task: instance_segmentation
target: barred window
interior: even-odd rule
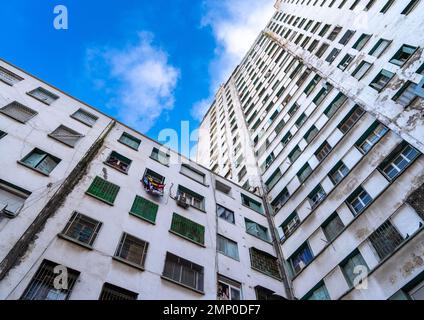
[[[82,109],[80,109],[70,116],[73,118],[88,126],[92,127],[98,119],[98,117]]]
[[[0,67],[0,80],[9,85],[13,85],[23,80],[23,78],[6,69],[2,67]]]
[[[137,238],[133,236],[126,233],[123,233],[119,244],[117,249],[115,253],[115,258],[118,258],[119,260],[123,260],[139,267],[144,267],[146,257],[148,248],[148,243],[145,241]]]
[[[51,133],[49,135],[50,137],[55,139],[71,147],[74,147],[77,143],[83,136],[83,135],[63,125],[61,125]]]
[[[0,112],[19,122],[24,123],[25,123],[38,114],[37,113],[37,112],[15,101],[11,103],[0,109]]]
[[[277,258],[276,258],[268,253],[252,247],[250,250],[251,266],[253,269],[272,277],[280,279],[281,277]]]
[[[67,224],[62,232],[64,236],[75,240],[78,242],[92,246],[96,238],[101,227],[102,223],[96,220],[77,212],[74,212],[71,217]]]
[[[375,249],[381,261],[382,260],[391,254],[404,240],[402,236],[389,220],[380,226],[377,230],[373,232],[369,238],[371,243]]]
[[[39,87],[39,88],[33,90],[27,93],[29,95],[38,100],[48,105],[52,104],[55,100],[59,99],[59,96],[58,96],[47,90],[43,88]]]
[[[105,283],[103,286],[99,299],[99,300],[112,301],[137,300],[138,296],[138,294],[134,292],[119,287],[108,283]]]

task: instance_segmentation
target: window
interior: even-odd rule
[[[366,190],[361,187],[359,187],[347,200],[349,206],[353,212],[355,216],[365,210],[365,209],[372,201],[373,200]]]
[[[182,186],[179,186],[178,189],[177,194],[177,198],[180,197],[180,199],[185,199],[185,203],[186,203],[191,206],[201,210],[204,211],[205,207],[205,198],[202,196]]]
[[[130,211],[130,214],[142,219],[146,221],[154,224],[155,222],[159,206],[155,203],[148,200],[142,197],[138,196],[136,196],[133,203],[132,207]]]
[[[338,214],[336,212],[330,216],[324,223],[322,226],[323,231],[328,241],[328,242],[332,242],[341,232],[344,228],[344,225]]]
[[[340,52],[342,50],[335,48],[330,52],[330,53],[325,60],[326,61],[330,63],[331,64],[336,58]]]
[[[24,123],[28,121],[36,115],[37,115],[37,112],[15,101],[11,103],[0,109],[0,112],[19,122]]]
[[[315,155],[319,162],[320,161],[321,161],[331,152],[332,148],[326,140],[319,148],[315,153]]]
[[[290,153],[288,156],[289,159],[292,164],[294,162],[298,159],[302,152],[301,151],[299,147],[300,146],[296,146]]]
[[[40,87],[36,89],[29,92],[27,94],[38,100],[48,105],[52,104],[55,100],[59,99],[59,96],[56,95],[43,88]]]
[[[418,97],[417,93],[418,85],[410,81],[407,81],[402,87],[395,95],[392,99],[403,106],[403,107],[407,107],[412,105],[416,102],[417,102],[422,99]]]
[[[309,177],[309,176],[312,172],[312,168],[310,167],[309,163],[307,163],[298,171],[297,176],[301,184],[302,183]]]
[[[227,278],[220,275],[218,275],[217,294],[217,300],[241,300],[241,284],[233,280]]]
[[[56,289],[54,284],[56,278],[58,274],[54,272],[55,267],[59,264],[44,259],[39,268],[33,277],[28,286],[21,297],[21,300],[67,300],[71,293],[78,277],[79,277],[80,272],[69,268],[67,268],[67,284],[68,284],[66,289]]]
[[[170,156],[170,155],[154,147],[151,154],[151,158],[167,166],[168,164],[169,166]]]
[[[370,39],[371,37],[371,35],[367,34],[362,34],[358,39],[353,46],[353,48],[359,51],[362,50]]]
[[[335,167],[330,171],[329,176],[330,180],[336,185],[346,176],[347,176],[349,172],[349,168],[347,168],[345,164],[341,161],[338,163],[337,163]]]
[[[37,171],[46,175],[49,175],[54,169],[61,161],[61,160],[39,149],[35,148],[34,150],[22,159],[22,160],[18,162]]]
[[[394,76],[394,73],[391,72],[383,69],[374,79],[370,84],[369,86],[373,88],[379,92],[381,92],[386,86]]]
[[[5,181],[0,179],[0,218],[2,214],[8,217],[12,218],[17,216],[24,206],[26,200],[32,193]]]
[[[318,75],[315,75],[313,79],[311,81],[306,87],[304,91],[304,92],[307,96],[314,90],[318,83],[321,79],[322,78]]]
[[[217,204],[217,213],[218,217],[223,219],[230,223],[234,224],[235,222],[234,212],[221,206]]]
[[[402,172],[420,155],[419,151],[410,145],[405,143],[402,143],[397,147],[379,167],[379,168],[390,181],[395,179]]]
[[[113,205],[113,204],[120,189],[120,187],[97,176],[93,181],[86,193],[108,204]]]
[[[329,36],[328,35],[328,39],[332,41],[335,40],[339,33],[341,32],[342,28],[343,27],[337,26],[336,26],[331,32]]]
[[[270,241],[267,228],[252,221],[246,218],[245,217],[246,231],[246,232],[265,241]]]
[[[71,217],[64,229],[61,235],[74,240],[80,243],[85,244],[92,247],[101,227],[102,223],[89,217],[77,212],[74,212]]]
[[[216,189],[217,190],[224,193],[228,195],[230,195],[231,191],[231,187],[217,180],[216,181],[215,185]]]
[[[185,286],[201,292],[203,292],[204,284],[204,268],[201,266],[168,252],[167,251],[163,275],[163,277],[173,282],[179,283]]]
[[[105,163],[118,170],[124,173],[128,173],[129,168],[132,162],[131,160],[121,155],[114,151],[112,151],[112,152],[108,158]]]
[[[65,126],[61,125],[51,133],[49,135],[50,137],[67,145],[67,146],[74,147],[77,143],[83,136],[83,135]]]
[[[12,86],[17,83],[23,80],[23,78],[19,76],[4,68],[0,67],[0,81],[2,81],[7,84]]]
[[[135,266],[143,268],[145,263],[146,255],[147,255],[148,243],[126,233],[123,233],[119,244],[115,253],[114,258],[125,262]]]
[[[277,213],[287,201],[289,199],[290,195],[287,189],[288,188],[284,188],[278,195],[271,204],[275,213]]]
[[[272,189],[279,180],[282,175],[281,170],[278,168],[277,168],[270,177],[265,183],[266,186],[268,190]]]
[[[342,58],[342,59],[338,65],[338,68],[342,70],[342,71],[346,70],[355,57],[353,55],[347,54]]]
[[[182,164],[180,173],[181,173],[202,184],[206,183],[205,182],[205,174],[188,165],[184,164]]]
[[[7,133],[1,130],[0,131],[0,139],[4,138],[7,134]]]
[[[141,143],[141,140],[134,137],[129,134],[124,132],[118,141],[122,143],[135,150],[139,150],[138,149]]]
[[[401,13],[402,15],[406,15],[410,13],[413,10],[420,0],[411,0],[406,7],[405,7]]]
[[[289,260],[290,264],[294,273],[297,274],[301,271],[312,261],[313,257],[313,255],[307,243],[305,243],[295,252]]]
[[[345,34],[342,37],[339,42],[340,44],[345,45],[346,45],[355,33],[357,31],[351,30],[347,30]]]
[[[137,300],[138,294],[133,292],[116,286],[108,283],[105,283],[103,286],[99,299],[99,300],[104,301],[118,301],[133,300]]]
[[[417,49],[417,47],[415,47],[407,45],[403,45],[398,51],[389,61],[391,63],[401,67],[405,64],[410,57],[414,54]]]
[[[205,227],[180,215],[174,213],[171,225],[170,231],[179,235],[198,244],[204,245],[204,237]]]
[[[263,273],[272,277],[280,279],[281,275],[280,274],[277,258],[265,252],[258,249],[252,247],[250,250],[251,266],[253,269]]]
[[[259,202],[243,194],[241,194],[242,202],[242,204],[246,206],[259,213],[263,214],[262,204]]]
[[[370,270],[369,269],[365,261],[362,256],[358,250],[355,250],[346,260],[342,262],[340,266],[342,270],[346,280],[351,288],[355,285],[353,284],[359,284],[357,278],[362,275],[366,276],[367,275],[362,272],[358,272],[358,267],[365,268],[366,270]]]
[[[299,224],[300,226],[300,220],[298,216],[297,212],[294,212],[282,223],[281,228],[283,232],[283,239],[287,239],[296,229]]]
[[[329,46],[329,44],[325,43],[323,43],[316,52],[315,55],[319,58],[321,58],[324,54],[328,48]]]
[[[320,184],[316,187],[315,187],[313,191],[308,195],[308,199],[311,206],[311,210],[312,210],[318,206],[325,198],[326,197],[326,193]]]
[[[343,94],[342,93],[338,93],[337,95],[327,108],[325,109],[324,114],[326,114],[328,118],[331,118],[343,104],[347,101],[347,97]]]
[[[238,249],[237,242],[236,242],[218,234],[217,237],[217,251],[221,253],[236,260],[239,260],[239,254]]]
[[[284,298],[278,295],[273,291],[271,290],[258,285],[259,286],[255,286],[256,299],[259,300],[285,300]]]
[[[350,130],[353,126],[362,116],[365,112],[359,105],[355,105],[353,108],[346,117],[342,120],[338,126],[339,130],[345,134]]]
[[[382,260],[391,254],[404,240],[402,236],[393,225],[389,220],[384,223],[370,235],[369,239],[374,248],[379,256],[380,260]]]
[[[356,142],[356,146],[364,153],[367,153],[388,131],[387,127],[386,127],[377,121],[364,133],[364,135]]]
[[[313,289],[312,290],[310,293],[308,293],[304,299],[307,300],[329,300],[331,299],[328,292],[326,287],[324,283],[320,283],[318,286]]]
[[[82,109],[80,109],[70,116],[73,118],[90,127],[92,127],[98,119],[98,117]]]
[[[327,82],[323,84],[323,87],[318,93],[313,100],[313,103],[318,106],[319,105],[321,104],[328,94],[333,88],[333,86]],[[306,116],[305,117],[306,119]]]
[[[314,124],[307,132],[304,136],[305,141],[308,143],[310,143],[318,133],[319,131],[315,126]]]
[[[386,13],[390,7],[391,7],[395,0],[387,0],[386,4],[383,7],[380,12],[382,13]]]
[[[380,57],[387,48],[390,45],[391,41],[384,39],[380,39],[376,44],[371,50],[369,53],[369,54],[378,58]]]

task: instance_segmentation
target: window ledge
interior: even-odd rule
[[[242,207],[243,206],[253,211],[258,213],[259,214],[263,216],[265,216],[265,214],[264,213],[251,208],[251,207],[248,206],[242,203]]]
[[[175,284],[183,287],[199,294],[204,295],[205,295],[205,292],[191,287],[182,283],[181,283],[163,275],[161,275],[161,278],[165,280]]]
[[[189,241],[201,247],[205,248],[207,247],[203,244],[195,241],[191,239],[190,238],[180,234],[177,232],[170,229],[169,232],[188,241]]]
[[[124,174],[128,175],[128,172],[126,172],[110,164],[105,161],[104,160],[103,164],[116,170]]]
[[[179,173],[184,176],[204,186],[208,188],[210,186],[197,180],[184,173],[181,171]]]
[[[26,94],[31,97],[48,106],[52,105],[43,100],[33,95],[29,92],[26,93]]]
[[[282,281],[281,277],[277,277],[263,271],[255,267],[251,266],[252,270],[254,270],[264,275],[268,276],[281,282]]]
[[[156,225],[156,222],[154,221],[152,221],[148,219],[137,214],[130,211],[129,213],[130,215],[142,220],[149,223],[153,225]]]
[[[27,164],[23,162],[18,160],[17,163],[32,170],[41,174],[47,177],[51,176],[50,175],[36,168],[34,168]]]
[[[51,134],[47,134],[47,136],[55,140],[56,141],[61,143],[71,148],[72,148],[76,147],[72,145],[64,142],[57,138],[53,135]]]
[[[94,126],[90,124],[85,122],[82,120],[78,118],[73,115],[70,115],[71,118],[91,128]]]
[[[102,202],[111,206],[114,206],[114,204],[97,196],[92,194],[88,192],[85,192],[85,194],[90,196]]]
[[[164,166],[169,167],[169,164],[166,164],[151,156],[149,156],[149,158],[159,163]]]
[[[140,150],[137,148],[135,148],[123,142],[118,139],[117,141],[123,145],[124,145],[129,148],[138,152]]]
[[[12,87],[14,85],[2,79],[0,79],[0,83],[1,82],[5,84],[7,84],[7,85]]]
[[[272,241],[263,239],[258,236],[257,236],[246,231],[247,234],[260,240],[262,240],[262,241],[271,245],[273,244]]]
[[[116,261],[120,262],[129,266],[137,269],[141,271],[145,271],[144,267],[141,266],[126,260],[117,256],[113,256],[112,259]]]
[[[58,237],[62,239],[70,242],[77,245],[89,250],[93,250],[93,247],[90,245],[79,241],[66,235],[62,233],[60,233],[59,232]]]

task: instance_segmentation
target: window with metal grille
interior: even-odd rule
[[[176,234],[194,242],[199,244],[204,245],[204,239],[205,227],[180,215],[174,213],[172,219],[170,231]]]
[[[236,260],[239,260],[239,254],[238,249],[237,242],[236,242],[225,237],[219,234],[217,236],[217,251],[223,254]]]
[[[327,289],[324,283],[322,282],[321,282],[311,290],[302,300],[331,300]]]
[[[377,121],[361,136],[361,138],[356,142],[356,146],[364,153],[367,153],[388,131],[387,127],[386,127]]]
[[[105,283],[103,286],[99,299],[99,300],[110,301],[118,301],[133,300],[137,300],[138,296],[138,294],[134,292],[128,290],[108,283]]]
[[[71,217],[61,234],[63,237],[70,238],[80,243],[86,244],[91,247],[93,244],[97,236],[102,225],[102,223],[96,220],[77,212],[74,212]]]
[[[263,212],[262,203],[251,198],[243,194],[241,194],[242,202],[242,204],[246,206],[259,213],[263,214]]]
[[[26,200],[31,194],[31,192],[14,185],[10,183],[0,179],[0,216],[5,215],[6,217],[13,218],[17,216],[24,206]]]
[[[55,139],[71,147],[74,147],[77,143],[83,136],[83,135],[63,125],[61,125],[51,133],[49,135],[50,137]]]
[[[19,122],[24,123],[25,123],[38,114],[37,113],[37,112],[15,101],[11,103],[0,109],[0,112]]]
[[[108,204],[113,205],[113,204],[120,189],[121,188],[117,185],[103,179],[97,176],[93,181],[86,193]]]
[[[344,228],[344,225],[337,212],[335,212],[326,220],[322,226],[323,231],[328,241],[329,242],[333,241],[341,232]]]
[[[98,119],[98,117],[82,109],[80,109],[70,116],[73,118],[88,126],[92,127]]]
[[[205,210],[205,198],[199,194],[184,187],[180,185],[178,187],[177,194],[177,198],[179,197],[184,198],[186,199],[186,203],[191,206],[203,211]]]
[[[387,48],[390,45],[391,41],[385,39],[382,39],[378,40],[374,47],[373,47],[369,53],[369,54],[378,58],[380,57]]]
[[[112,152],[107,159],[105,163],[118,170],[124,173],[128,173],[129,168],[132,162],[131,160],[114,151],[112,151]]]
[[[347,176],[350,170],[346,166],[342,161],[341,161],[336,164],[336,165],[329,173],[329,177],[332,182],[336,185],[345,177]]]
[[[308,243],[306,241],[289,259],[289,260],[292,270],[295,275],[297,274],[305,268],[313,259],[313,255],[311,250],[309,247]]]
[[[414,83],[410,81],[407,81],[402,87],[395,95],[392,99],[393,100],[400,104],[404,107],[407,107],[413,104],[415,104],[415,102],[420,102],[417,100],[422,100],[422,98],[417,95],[417,84]]]
[[[338,126],[339,130],[345,134],[349,131],[362,116],[365,112],[359,105],[355,105],[345,118],[342,120]]]
[[[60,159],[49,154],[37,148],[32,151],[19,162],[20,163],[37,171],[46,175],[49,175],[54,169],[61,161]]]
[[[362,275],[362,276],[366,277],[368,273],[358,272],[358,267],[369,271],[369,269],[365,261],[362,256],[358,250],[355,250],[352,254],[341,263],[340,266],[342,270],[349,287],[353,287],[356,279],[356,281],[358,281],[357,277]]]
[[[217,294],[217,300],[241,300],[241,284],[238,282],[225,277],[220,275],[218,275]]]
[[[167,252],[163,274],[163,278],[167,279],[198,291],[203,292],[204,288],[204,268],[201,266],[182,258],[171,253]]]
[[[246,232],[265,241],[270,241],[267,228],[257,223],[252,221],[249,219],[245,218]]]
[[[141,143],[141,140],[136,138],[133,136],[125,132],[121,135],[121,136],[118,141],[122,143],[135,150],[139,150],[138,149]]]
[[[314,188],[312,192],[308,195],[308,199],[311,206],[311,210],[312,210],[318,206],[325,198],[327,196],[325,191],[320,184],[318,186]]]
[[[2,67],[0,67],[0,81],[2,81],[7,84],[12,86],[17,83],[23,80],[23,78],[6,69]]]
[[[138,267],[144,268],[148,247],[148,243],[145,241],[137,238],[133,236],[126,233],[123,233],[119,244],[115,253],[115,258],[122,261],[127,262]]]
[[[142,197],[138,196],[136,196],[133,203],[130,213],[131,214],[144,220],[145,220],[154,224],[155,222],[159,206],[155,203],[148,200]]]
[[[162,151],[155,147],[152,149],[151,158],[156,160],[161,163],[165,165],[169,165],[170,157],[170,155],[169,154]]]
[[[359,51],[362,50],[370,39],[371,37],[371,35],[367,34],[362,34],[358,39],[353,46],[353,48]]]
[[[353,30],[347,30],[345,34],[342,37],[339,42],[340,44],[345,45],[347,44],[355,33],[357,31]]]
[[[255,270],[265,274],[272,277],[280,279],[281,277],[277,258],[276,258],[268,253],[253,247],[250,249],[251,267]]]
[[[353,192],[351,196],[348,197],[347,201],[348,205],[352,211],[355,216],[365,210],[365,209],[372,201],[373,200],[366,190],[361,187],[359,187]]]
[[[281,228],[283,232],[283,236],[281,240],[284,240],[288,238],[296,229],[299,224],[300,226],[300,220],[298,215],[297,212],[294,212],[282,223]]]
[[[380,260],[382,260],[391,254],[404,240],[402,236],[393,225],[389,220],[384,223],[370,235],[369,239],[374,248],[379,256]]]
[[[415,47],[407,45],[403,45],[389,61],[389,62],[398,66],[402,67],[415,52],[417,49],[417,47]]]
[[[320,161],[321,161],[331,152],[332,148],[326,140],[319,148],[315,153],[315,155],[319,162]]]
[[[55,100],[59,99],[59,96],[58,96],[47,90],[43,88],[39,87],[39,88],[33,90],[27,93],[29,95],[38,100],[48,105],[52,104]]]
[[[382,163],[379,168],[390,181],[395,179],[398,176],[420,155],[419,151],[410,145],[405,143],[401,143]]]
[[[67,286],[60,286],[60,288],[55,288],[55,280],[59,273],[54,271],[58,264],[44,259],[39,268],[21,297],[21,300],[66,300],[69,298],[80,272],[69,268],[67,268]]]
[[[343,94],[342,93],[338,93],[336,97],[334,99],[325,110],[324,113],[328,118],[331,118],[343,104],[347,101],[347,97]]]

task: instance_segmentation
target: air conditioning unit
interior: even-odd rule
[[[181,194],[178,194],[176,198],[177,204],[179,206],[184,208],[188,208],[189,206],[189,204],[185,195]]]

